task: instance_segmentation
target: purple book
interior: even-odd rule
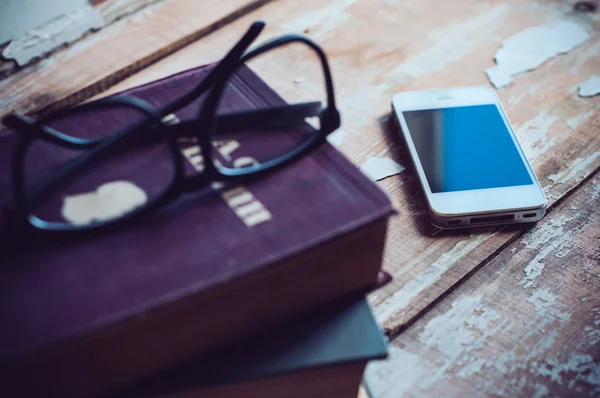
[[[333,147],[325,143],[319,150],[279,172],[243,186],[185,195],[157,214],[108,234],[47,247],[23,237],[16,245],[23,248],[16,256],[0,256],[0,388],[4,396],[92,396],[124,385],[200,352],[230,343],[247,334],[269,326],[295,314],[375,284],[380,269],[388,217],[394,212],[386,195]],[[245,105],[282,104],[283,100],[249,69],[241,69],[230,83],[223,106],[233,110]],[[126,91],[158,107],[178,97],[206,75],[209,67],[204,66]],[[17,132],[0,130],[0,204],[5,205],[10,197],[10,160]],[[85,115],[74,122],[81,129],[93,131],[98,122]],[[176,114],[181,121],[194,117],[199,106],[196,102]],[[142,157],[135,165],[141,181],[152,181]],[[186,155],[188,172],[194,169],[193,147],[181,148]],[[37,160],[58,156],[53,152],[40,152]],[[82,189],[93,190],[95,181],[89,180]],[[0,225],[5,229],[5,221],[0,214]]]

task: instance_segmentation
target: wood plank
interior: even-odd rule
[[[160,0],[101,0],[99,1],[91,1],[89,2],[103,19],[105,28],[117,20],[133,13],[143,8]],[[14,74],[23,69],[23,67],[19,67],[15,61],[11,59],[0,58],[0,80],[8,76]],[[65,45],[61,45],[45,54],[41,55],[36,60],[32,60],[30,63],[38,62],[55,54],[59,51],[66,51]],[[87,38],[91,35],[98,32],[90,32],[82,38],[73,41],[68,45],[71,45],[79,40],[83,40]],[[0,46],[0,54],[8,44]]]
[[[600,165],[600,98],[577,98],[576,85],[598,71],[600,60],[600,33],[594,28],[599,16],[571,12],[572,2],[518,1],[439,0],[434,2],[388,1],[333,1],[326,4],[315,0],[271,3],[111,88],[112,93],[217,59],[236,41],[253,20],[264,19],[268,25],[261,39],[292,32],[305,32],[323,46],[330,59],[344,129],[349,136],[340,149],[358,166],[371,156],[389,156],[405,166],[411,166],[404,147],[389,118],[390,101],[393,94],[400,91],[468,85],[489,84],[483,70],[493,65],[493,57],[503,40],[529,27],[562,18],[574,20],[590,33],[592,39],[570,53],[553,59],[534,71],[516,78],[513,84],[498,92],[520,140],[548,196],[551,206]],[[522,230],[511,228],[488,228],[457,232],[442,232],[430,226],[425,213],[425,203],[412,170],[408,167],[404,173],[379,182],[397,204],[400,212],[390,223],[384,266],[394,277],[394,281],[369,297],[377,316],[389,335],[396,334],[443,294],[521,235]],[[258,71],[265,76],[290,80],[296,78],[286,73],[282,64],[271,64]]]
[[[141,11],[124,18],[84,40],[76,43],[66,51],[62,51],[47,59],[24,68],[16,74],[0,81],[0,117],[12,111],[31,113],[55,109],[84,100],[164,57],[264,4],[270,0],[206,0],[200,3],[193,0],[175,0],[160,2]],[[108,8],[106,13],[115,12],[115,9]]]
[[[366,378],[376,397],[429,397],[500,396],[515,397],[530,396],[599,396],[600,389],[600,172],[559,205],[536,227],[521,237],[391,343],[389,360],[369,364]]]

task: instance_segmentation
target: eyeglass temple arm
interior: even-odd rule
[[[9,114],[2,119],[3,123],[9,127],[17,131],[59,146],[72,149],[89,149],[95,147],[103,139],[87,139],[75,137],[65,134],[45,124],[46,120],[35,121],[25,116],[18,114]],[[141,99],[134,97],[112,97],[78,105],[74,107],[61,110],[54,113],[53,118],[58,119],[62,116],[70,113],[75,114],[96,110],[100,110],[117,106],[123,109],[134,109],[139,113],[144,115],[155,124],[159,120],[159,113],[147,102]]]
[[[242,37],[231,49],[211,70],[208,75],[189,92],[171,103],[164,106],[159,109],[160,114],[163,116],[170,114],[183,107],[193,102],[218,80],[220,80],[236,63],[246,50],[257,37],[264,28],[265,24],[262,20],[253,23]]]
[[[278,47],[296,42],[302,43],[310,47],[315,53],[319,59],[322,68],[324,73],[324,80],[327,97],[326,109],[335,110],[336,108],[332,77],[326,55],[321,47],[307,37],[295,34],[291,34],[282,37],[276,38],[262,44],[255,48],[251,49],[242,56],[240,60],[240,64],[246,63],[253,58]]]
[[[228,113],[217,116],[218,133],[224,133],[263,127],[272,127],[285,126],[304,121],[304,119],[312,117],[319,117],[322,113],[323,109],[320,102],[308,102],[298,104],[286,105],[257,110]]]
[[[303,122],[305,118],[316,117],[321,116],[323,109],[320,102],[309,102],[305,103],[279,106],[266,109],[252,110],[222,114],[217,116],[217,134],[221,134],[259,129],[266,129],[278,127],[283,127]],[[177,138],[187,136],[193,136],[197,135],[197,120],[186,121],[169,126]]]

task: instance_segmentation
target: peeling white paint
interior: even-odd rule
[[[590,203],[594,201],[600,197],[600,178],[599,178],[594,181],[593,186],[590,193],[589,200],[586,202]]]
[[[578,85],[578,93],[580,97],[592,97],[596,95],[600,94],[600,75],[594,75],[587,80],[582,83]]]
[[[596,109],[590,109],[590,110],[584,113],[568,119],[564,121],[571,129],[575,130],[580,124],[585,122],[590,118],[596,113]]]
[[[440,279],[444,273],[486,240],[495,234],[487,234],[483,233],[467,239],[463,239],[457,242],[453,248],[445,252],[434,262],[422,271],[417,274],[401,288],[396,291],[383,302],[378,305],[374,310],[377,320],[382,323],[386,322],[395,313],[403,309],[417,296]],[[410,267],[410,262],[405,266]]]
[[[518,284],[524,288],[528,288],[535,285],[537,279],[541,274],[545,266],[542,261],[547,256],[554,251],[561,252],[566,252],[569,248],[571,244],[569,238],[572,233],[571,231],[564,231],[564,227],[566,223],[574,219],[578,215],[572,215],[568,216],[564,215],[558,218],[549,220],[530,231],[527,232],[523,237],[522,243],[529,249],[537,250],[537,252],[533,259],[524,267],[524,271],[525,275]]]
[[[531,230],[527,231],[523,236],[522,242],[525,247],[537,251],[540,247],[552,242],[556,239],[560,239],[564,234],[564,226],[569,222],[575,219],[576,215],[570,214],[572,215],[561,215],[560,217],[548,219],[545,223],[540,224]]]
[[[573,66],[569,69],[572,75],[579,75],[579,69],[583,66],[587,64],[588,60],[597,56],[600,54],[600,41],[590,43],[586,47],[585,51],[580,51],[575,54]]]
[[[547,289],[537,289],[531,296],[527,301],[529,303],[533,305],[536,313],[539,314],[544,314],[548,308],[552,306],[555,302],[555,296]]]
[[[473,375],[482,371],[483,368],[486,364],[486,360],[482,358],[480,358],[475,361],[469,364],[464,367],[457,373],[457,377],[461,378],[466,379],[470,378]]]
[[[560,385],[564,383],[563,377],[567,374],[575,373],[574,380],[578,381],[582,381],[592,386],[596,393],[600,392],[600,363],[595,362],[593,357],[588,354],[573,353],[565,362],[550,358],[543,363],[532,366],[532,371],[539,376],[547,377],[554,382]]]
[[[580,157],[571,162],[572,168],[560,172],[549,176],[547,178],[552,181],[556,183],[564,183],[569,181],[580,173],[586,173],[590,170],[585,170],[594,163],[600,156],[600,151],[598,151],[593,153],[586,157]]]
[[[527,92],[522,92],[522,93],[516,96],[510,97],[508,100],[508,104],[510,105],[514,105],[519,103],[527,94]]]
[[[327,141],[331,144],[336,147],[340,147],[345,141],[347,137],[347,135],[344,129],[340,127],[338,129],[327,136]]]
[[[422,379],[431,374],[431,370],[423,363],[423,358],[390,344],[388,351],[389,353],[388,359],[381,361],[373,361],[368,364],[365,373],[366,380],[375,397],[397,397],[402,396],[417,384]]]
[[[98,29],[104,26],[104,21],[101,15],[90,5],[86,6],[66,14],[61,15],[51,21],[40,27],[30,31],[23,36],[11,42],[4,50],[2,54],[5,58],[13,59],[20,65],[24,65],[33,59],[46,53],[63,44],[72,42],[78,39],[91,30]]]
[[[380,158],[372,157],[368,158],[359,169],[372,180],[375,181],[400,173],[406,169],[403,166],[391,159],[386,157]]]
[[[562,250],[560,250],[554,253],[554,256],[557,258],[563,258],[567,256],[570,252],[570,250],[569,248],[565,248]]]
[[[58,1],[36,0],[1,0],[0,27],[0,45],[12,39],[17,39],[33,29],[43,25],[57,17],[71,12],[81,8],[87,5],[88,0],[64,0]]]
[[[505,323],[502,316],[495,310],[483,305],[481,296],[467,296],[453,302],[450,310],[430,320],[419,335],[418,339],[424,345],[435,349],[443,356],[443,364],[436,369],[427,379],[419,381],[419,385],[422,389],[445,378],[445,371],[456,365],[461,365],[472,358],[468,353],[484,348],[488,338],[496,333]],[[478,359],[463,367],[466,373],[474,374],[486,364],[473,365]]]
[[[532,398],[542,398],[548,395],[550,393],[549,392],[548,388],[544,385],[540,384],[536,384],[535,388],[536,386],[535,392]]]
[[[590,346],[593,346],[600,342],[600,329],[596,328],[598,327],[595,320],[594,325],[597,327],[586,326],[584,329],[584,339],[578,344],[578,348],[581,349],[585,343]]]
[[[545,109],[539,113],[535,118],[529,120],[521,126],[516,127],[516,132],[522,147],[529,160],[533,160],[545,152],[555,144],[555,138],[550,138],[548,132],[552,125],[560,119],[553,115],[549,115]]]
[[[503,328],[504,322],[499,322],[497,327],[490,328],[490,324],[483,322],[479,323],[481,335],[474,343],[466,345],[458,355],[460,359],[453,362],[462,367],[457,374],[467,378],[485,370],[488,375],[489,383],[483,382],[486,391],[490,391],[495,388],[494,381],[505,380],[512,374],[525,370],[529,370],[531,366],[537,366],[536,359],[549,356],[547,352],[551,352],[559,334],[558,328],[566,327],[571,315],[563,312],[556,308],[557,304],[554,295],[547,289],[540,289],[533,293],[528,301],[534,308],[534,315],[528,319],[524,323],[510,324]],[[489,343],[484,339],[500,331],[505,336],[514,333],[527,332],[520,337],[520,344],[510,350],[502,351],[492,356],[485,356],[486,360],[482,361],[481,356],[486,355],[489,349]],[[513,378],[509,388],[507,383],[503,383],[503,395],[513,396],[522,395],[522,390],[527,383],[527,378],[522,377],[520,381]],[[485,309],[491,313],[496,313],[495,309],[472,305],[474,317]],[[445,330],[450,335],[449,339],[460,334],[464,334],[466,330],[461,330],[460,333]],[[533,345],[523,351],[524,345],[527,346],[531,341],[535,341]],[[519,329],[511,333],[513,326]],[[469,324],[467,317],[463,324]],[[497,322],[502,316],[498,315]],[[461,342],[466,338],[460,337]],[[492,376],[489,372],[496,372]]]
[[[385,76],[395,85],[442,70],[452,63],[461,60],[472,49],[473,45],[484,40],[484,36],[479,33],[494,24],[504,19],[509,10],[507,5],[495,4],[490,10],[466,21],[459,22],[440,29],[436,29],[434,33],[429,34],[428,38],[418,40],[429,43],[416,55],[398,62],[399,66]]]
[[[512,105],[517,104],[528,94],[532,95],[536,93],[539,89],[541,85],[539,84],[533,84],[529,86],[528,86],[526,90],[520,94],[518,96],[509,98],[508,103]]]
[[[537,255],[533,260],[530,261],[524,269],[525,275],[518,284],[521,285],[525,288],[527,288],[534,285],[536,278],[540,276],[544,267],[543,263],[539,262]]]
[[[135,15],[136,12],[144,12],[147,7],[150,8],[157,3],[167,3],[174,0],[120,0],[118,1],[109,1],[97,2],[94,6],[104,17],[105,21],[109,23],[118,19],[125,15]]]
[[[475,336],[467,330],[466,325],[467,319],[474,314],[481,304],[482,298],[481,296],[470,297],[468,296],[452,302],[452,308],[445,313],[438,316],[432,319],[428,322],[419,336],[419,341],[423,344],[430,347],[435,348],[447,358],[455,358],[463,352],[465,346],[472,344],[475,340]]]
[[[590,326],[584,328],[582,332],[585,337],[577,348],[563,361],[555,358],[557,344],[562,343],[560,338],[570,326],[571,314],[563,312],[556,296],[546,287],[534,291],[528,300],[532,314],[515,323],[508,323],[502,314],[481,296],[467,296],[456,299],[448,310],[428,320],[417,337],[422,346],[419,351],[427,354],[419,356],[393,346],[392,360],[372,365],[380,372],[374,380],[376,396],[388,398],[404,396],[405,393],[431,395],[443,390],[447,396],[454,396],[452,387],[457,381],[445,382],[455,374],[458,379],[477,380],[476,391],[505,396],[524,396],[526,386],[533,388],[533,396],[543,397],[549,394],[550,383],[569,386],[575,391],[582,391],[585,383],[596,393],[600,392],[600,367],[586,351],[600,340],[600,331]],[[506,336],[519,335],[519,342],[510,347],[498,342],[506,342]],[[367,372],[367,381],[372,382],[372,373]],[[503,336],[498,339],[490,340],[493,335]]]
[[[537,68],[550,59],[570,51],[584,43],[589,39],[589,35],[584,28],[573,22],[564,20],[565,21],[556,21],[527,29],[505,40],[495,56],[496,65],[485,71],[491,83],[497,88],[505,87],[512,82],[512,77]]]

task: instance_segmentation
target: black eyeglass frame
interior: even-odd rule
[[[264,22],[255,22],[238,42],[195,88],[180,98],[158,109],[138,98],[130,96],[113,97],[83,104],[56,112],[36,122],[16,113],[2,119],[5,124],[21,133],[12,158],[12,181],[13,201],[7,210],[10,220],[35,231],[57,233],[63,236],[95,231],[104,231],[145,216],[163,206],[182,193],[201,189],[213,182],[235,182],[242,183],[275,172],[304,156],[324,143],[328,135],[340,126],[340,116],[335,104],[333,83],[326,55],[318,45],[306,37],[299,35],[286,35],[272,40],[244,53],[264,27]],[[97,163],[108,160],[119,152],[136,145],[153,144],[158,140],[167,146],[173,165],[169,181],[163,192],[145,204],[118,218],[82,225],[44,221],[30,214],[29,209],[63,184],[75,177],[78,172]],[[228,81],[238,68],[250,60],[269,51],[294,42],[305,44],[318,56],[323,70],[327,104],[323,108],[319,102],[284,105],[257,110],[217,115],[216,110]],[[222,168],[217,166],[213,157],[211,138],[222,132],[233,131],[250,126],[268,128],[306,122],[304,118],[319,117],[320,128],[314,131],[314,135],[286,154],[264,163],[239,169]],[[146,114],[146,119],[122,129],[110,136],[99,139],[82,139],[63,134],[43,124],[68,114],[91,111],[116,106],[130,107]],[[24,162],[27,151],[34,139],[41,139],[66,148],[86,150],[81,155],[61,165],[50,175],[29,188],[25,189]],[[176,141],[182,137],[196,138],[204,160],[204,171],[190,176],[184,174],[184,158]],[[170,125],[165,124],[163,118],[194,101],[208,90],[207,97],[196,120]]]

